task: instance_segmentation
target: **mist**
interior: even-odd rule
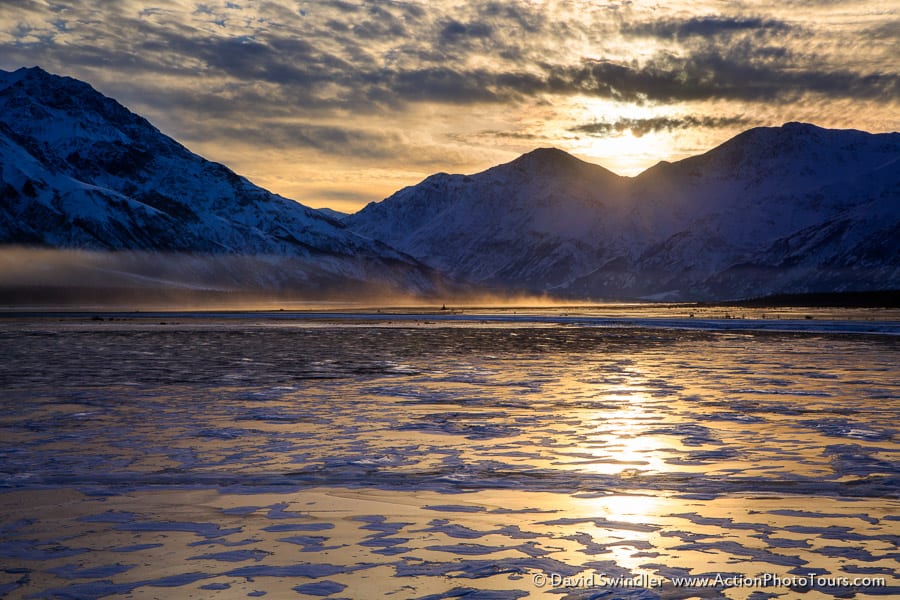
[[[166,308],[176,309],[213,308],[249,309],[278,307],[285,303],[327,304],[331,302],[354,303],[361,301],[386,302],[423,300],[426,295],[403,289],[400,283],[377,284],[349,277],[338,277],[318,267],[315,260],[280,256],[170,253],[41,249],[18,247],[0,248],[0,305],[9,308],[119,308],[123,309]]]
[[[6,247],[0,249],[0,307],[9,310],[91,309],[104,310],[205,310],[342,309],[373,307],[413,307],[438,310],[472,307],[558,306],[572,304],[573,300],[512,290],[490,290],[444,281],[422,281],[416,289],[410,289],[409,280],[376,283],[349,276],[338,277],[318,266],[318,260],[268,255],[197,254]]]

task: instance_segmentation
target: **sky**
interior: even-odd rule
[[[707,151],[745,129],[794,121],[879,132],[900,130],[900,0],[627,1],[537,0],[483,1],[288,0],[181,2],[0,0],[0,69],[38,65],[51,72],[83,79],[139,114],[198,154],[223,163],[260,186],[306,204],[352,212],[436,172],[475,173],[539,147],[556,147],[625,175],[634,175],[662,160],[675,160]]]

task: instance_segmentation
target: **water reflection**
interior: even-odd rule
[[[0,593],[95,597],[173,587],[194,595],[333,593],[366,598],[373,588],[402,597],[457,597],[466,590],[496,590],[500,597],[589,597],[590,591],[536,589],[532,573],[651,575],[672,578],[713,572],[790,574],[812,569],[836,575],[883,575],[896,587],[897,437],[900,385],[895,376],[900,344],[888,336],[752,333],[547,326],[395,325],[200,324],[189,320],[179,325],[139,322],[0,330],[1,365],[0,468],[0,556],[10,567],[0,579]],[[743,598],[786,589],[721,589],[717,597]],[[667,587],[632,597],[686,597]],[[848,589],[815,590],[826,598],[848,594]],[[137,565],[170,565],[152,572]]]

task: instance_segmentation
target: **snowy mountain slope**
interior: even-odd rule
[[[803,197],[805,206],[820,206],[824,201],[840,208],[836,212],[805,227],[776,240],[732,270],[743,274],[740,283],[750,296],[755,286],[766,285],[766,272],[775,272],[780,280],[782,289],[795,292],[841,291],[875,289],[896,289],[900,283],[900,157],[880,168],[853,179],[828,185]],[[732,288],[739,287],[727,280],[735,273],[727,271],[707,283],[712,291],[721,286]]]
[[[616,212],[615,203],[624,179],[601,167],[586,163],[556,149],[538,149],[511,162],[472,176],[435,174],[416,186],[403,189],[381,203],[374,203],[343,221],[354,231],[392,245],[453,276],[499,287],[535,288],[550,286],[564,282],[593,263],[603,252],[603,246],[593,237],[605,217]]]
[[[433,290],[435,274],[411,258],[380,243],[354,234],[334,219],[258,187],[219,164],[202,159],[156,129],[150,123],[82,82],[33,68],[0,73],[0,243],[110,251],[188,252],[219,256],[216,268],[228,271],[220,255],[257,256],[260,270],[241,269],[242,284],[282,287],[361,282],[388,284],[412,291]]]
[[[633,220],[641,221],[658,237],[668,236],[696,224],[698,218],[713,218],[722,232],[737,245],[752,242],[776,229],[785,234],[809,223],[824,211],[841,209],[841,204],[824,197],[815,205],[793,201],[797,195],[811,192],[834,183],[851,180],[885,165],[898,158],[899,134],[874,135],[856,130],[829,130],[803,123],[788,123],[781,127],[762,127],[748,130],[704,154],[674,163],[661,163],[636,177],[629,194]]]
[[[900,287],[900,170],[897,161],[848,181],[823,186],[815,191],[797,195],[779,194],[774,202],[761,205],[765,210],[748,210],[743,227],[740,213],[715,214],[715,218],[701,219],[659,242],[649,245],[633,260],[623,257],[608,268],[603,267],[571,283],[567,291],[575,295],[590,295],[599,290],[627,297],[653,296],[659,294],[670,299],[735,299],[782,293],[793,293],[888,289]],[[756,231],[756,241],[740,237],[744,228]]]
[[[343,212],[329,208],[317,208],[317,212],[331,219],[338,221],[342,221],[348,214],[348,213]]]
[[[900,287],[898,233],[900,134],[872,134],[851,130],[829,130],[805,124],[789,123],[781,127],[750,129],[705,154],[674,163],[661,163],[634,178],[622,178],[557,151],[538,150],[509,163],[472,176],[437,175],[343,220],[357,232],[386,242],[432,266],[479,283],[589,298],[727,299],[776,293]]]

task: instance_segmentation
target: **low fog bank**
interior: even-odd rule
[[[409,289],[406,281],[379,280],[375,272],[369,280],[337,275],[323,268],[316,260],[276,256],[213,255],[137,252],[109,252],[8,247],[0,249],[0,308],[134,308],[227,308],[240,309],[276,307],[289,302],[352,303],[368,300],[375,302],[422,302],[441,293],[424,285],[417,289]]]
[[[491,291],[443,282],[410,286],[409,280],[391,280],[389,275],[370,272],[371,279],[363,280],[351,275],[338,276],[323,267],[321,261],[280,256],[209,255],[178,253],[124,252],[7,247],[0,249],[0,308],[46,310],[59,308],[68,309],[136,310],[143,309],[199,310],[206,309],[261,310],[284,308],[413,307],[458,308],[472,306],[550,306],[573,302],[554,299],[548,296],[514,292]]]
[[[659,300],[644,299],[567,297],[516,290],[489,289],[423,277],[421,271],[398,271],[395,267],[377,271],[370,267],[337,274],[327,259],[263,256],[44,249],[0,246],[0,310],[185,310],[332,310],[378,308],[410,308],[445,311],[480,308],[561,308],[585,305],[626,306],[658,304]],[[680,305],[895,307],[900,306],[900,290],[819,294],[792,294],[726,302],[676,302]]]

